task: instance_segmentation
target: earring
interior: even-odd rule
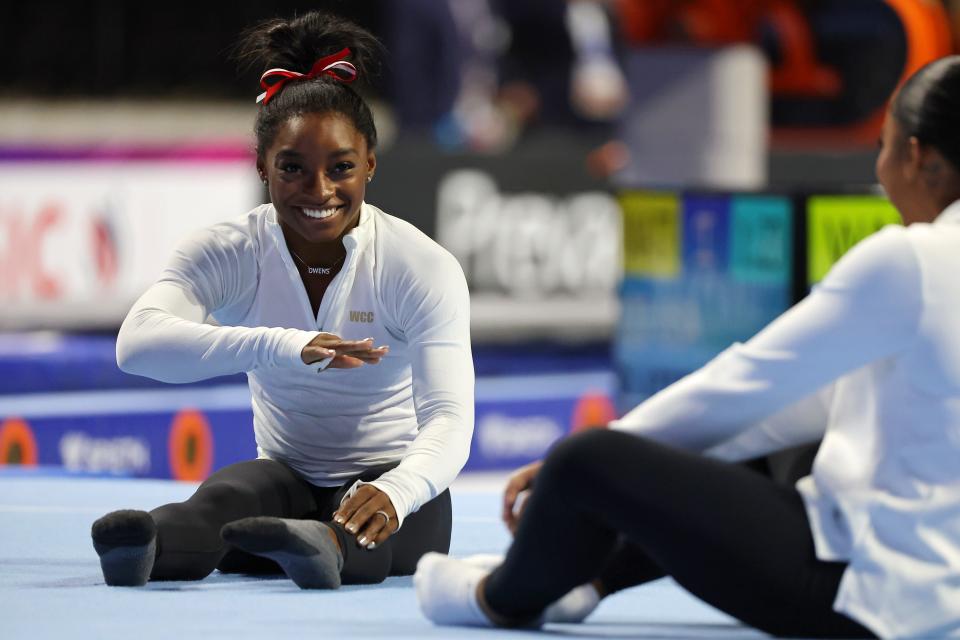
[[[366,177],[366,182],[369,183],[372,181],[373,177],[373,175],[371,174]]]

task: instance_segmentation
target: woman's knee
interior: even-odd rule
[[[576,491],[578,487],[594,490],[605,482],[622,476],[625,469],[631,469],[634,475],[647,473],[656,474],[663,465],[662,459],[664,452],[663,447],[649,440],[616,430],[592,429],[569,437],[556,444],[545,458],[544,465],[537,478],[537,486],[547,484],[566,491]]]
[[[613,456],[622,451],[625,444],[635,445],[637,438],[621,431],[612,431],[608,429],[588,429],[559,441],[550,451],[544,461],[544,469],[549,465],[563,469],[570,468],[578,468],[584,465],[593,466],[596,462]]]
[[[231,464],[216,471],[211,475],[200,485],[199,490],[211,484],[241,484],[253,486],[264,485],[284,485],[297,482],[296,474],[286,464],[268,459],[254,459]]]
[[[301,480],[287,467],[281,463],[269,460],[253,460],[234,464],[222,469],[205,480],[187,502],[192,508],[205,512],[212,512],[233,519],[254,515],[266,515],[286,517],[297,517],[317,507],[315,501],[305,482]]]
[[[544,460],[544,465],[538,477],[538,482],[545,477],[560,476],[558,477],[577,476],[591,469],[603,465],[623,447],[625,437],[633,439],[630,435],[606,429],[591,429],[563,439],[553,446]]]
[[[231,511],[233,506],[238,504],[247,505],[254,505],[259,503],[258,492],[249,486],[241,483],[233,482],[215,482],[201,485],[187,503],[199,508],[212,507],[218,510],[224,510]]]

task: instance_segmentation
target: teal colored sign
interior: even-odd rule
[[[761,284],[788,284],[791,279],[792,247],[792,206],[789,199],[782,197],[735,196],[731,205],[731,243],[730,270],[732,278],[737,281]]]

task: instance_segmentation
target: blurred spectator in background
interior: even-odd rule
[[[772,144],[790,147],[870,147],[878,137],[887,98],[900,82],[923,65],[954,51],[944,3],[928,0],[616,0],[617,17],[625,44],[625,66],[633,92],[626,127],[635,129],[650,118],[644,100],[662,101],[665,86],[651,86],[659,76],[651,66],[663,60],[670,44],[718,51],[745,44],[757,47],[768,62],[769,116]],[[637,134],[622,130],[614,140],[599,147],[587,160],[593,174],[636,182],[638,172],[629,167],[638,154],[662,155],[663,151],[640,143]],[[716,108],[714,113],[703,112],[696,121],[718,121],[728,112],[718,107],[720,99],[710,99],[704,109]],[[680,164],[694,166],[705,153],[695,147]],[[679,86],[683,74],[672,71],[675,78],[666,85]],[[705,180],[705,186],[728,187]],[[738,71],[735,76],[746,82],[747,76]],[[681,175],[680,181],[690,181],[691,175]],[[718,75],[717,82],[727,82]]]
[[[711,0],[618,0],[617,5],[625,39],[634,47],[684,42],[711,47],[727,46],[738,43],[754,43],[762,47],[771,63],[770,86],[774,98],[772,116],[775,125],[835,125],[857,123],[880,109],[898,81],[927,62],[951,52],[949,25],[943,3],[932,0]],[[911,48],[924,60],[916,62],[910,59]]]
[[[626,104],[627,88],[615,56],[611,26],[605,1],[591,0],[507,2],[503,0],[390,1],[385,5],[388,42],[394,51],[391,87],[401,126],[431,130],[442,147],[494,152],[508,147],[529,123],[565,126],[590,121],[611,121]],[[411,69],[416,69],[426,82],[413,84],[407,81]]]
[[[0,64],[8,96],[150,96],[203,98],[236,97],[238,83],[219,55],[240,26],[268,16],[311,8],[325,8],[359,22],[384,37],[393,52],[378,89],[391,95],[403,127],[432,130],[443,144],[453,148],[491,150],[506,148],[522,127],[531,124],[573,126],[615,119],[628,97],[623,75],[616,61],[628,48],[682,44],[716,48],[744,42],[759,45],[771,63],[772,119],[775,126],[834,126],[856,124],[870,116],[873,129],[859,140],[873,141],[885,97],[904,74],[951,50],[949,7],[955,31],[960,13],[957,0],[566,0],[371,0],[365,3],[288,1],[232,3],[210,2],[201,11],[185,3],[166,3],[162,11],[125,3],[101,3],[92,8],[41,1],[20,7],[0,24],[0,36],[11,53]],[[89,62],[64,76],[61,65],[66,52]],[[186,45],[183,51],[160,53],[173,36]],[[57,47],[47,46],[44,34],[57,33]]]

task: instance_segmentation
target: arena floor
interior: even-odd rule
[[[66,476],[55,471],[25,472],[9,468],[0,471],[0,638],[86,638],[136,640],[185,640],[191,638],[263,639],[269,637],[326,638],[543,638],[543,633],[435,627],[419,614],[410,578],[392,578],[379,586],[347,587],[335,592],[301,591],[287,579],[214,574],[199,582],[153,582],[142,588],[110,588],[104,584],[88,533],[94,518],[115,508],[151,508],[159,504],[186,498],[195,485],[170,481],[132,480]],[[762,636],[691,597],[667,580],[611,596],[583,625],[547,625],[548,635],[570,638],[738,638]],[[467,474],[454,485],[453,555],[502,552],[509,537],[497,518],[500,478]]]

